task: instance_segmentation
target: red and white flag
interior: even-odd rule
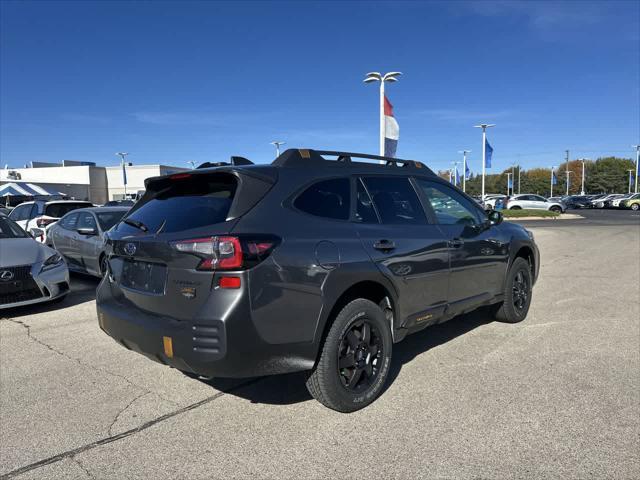
[[[393,115],[393,106],[392,106],[385,94],[384,101],[385,131],[384,152],[384,156],[391,157],[395,157],[399,136],[399,126]]]

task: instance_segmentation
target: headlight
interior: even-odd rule
[[[55,267],[63,263],[63,259],[61,255],[57,253],[49,257],[44,261],[42,266],[41,271],[45,271]]]
[[[527,233],[531,241],[535,241],[534,239],[534,235],[532,231],[526,230]]]

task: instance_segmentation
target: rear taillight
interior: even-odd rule
[[[57,221],[57,219],[53,218],[38,218],[36,222],[37,227],[42,228],[46,227],[48,225]]]
[[[231,236],[215,236],[203,238],[181,240],[171,243],[172,247],[180,252],[196,255],[202,259],[197,268],[199,270],[238,270],[252,267],[266,258],[280,241],[275,237],[250,238]]]

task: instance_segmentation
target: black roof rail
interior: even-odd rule
[[[232,166],[247,165],[254,165],[254,163],[246,158],[238,156],[231,156],[230,162],[205,162],[197,167],[197,169],[210,168],[214,167],[227,166],[234,165]]]
[[[309,162],[330,162],[335,165],[335,162],[348,163],[352,163],[352,159],[364,159],[377,160],[385,162],[384,164],[365,163],[368,165],[376,167],[400,166],[404,168],[409,168],[424,169],[432,174],[433,172],[421,162],[413,160],[407,160],[375,155],[359,153],[305,149],[288,149],[275,159],[272,164],[278,166],[302,166],[309,165]],[[324,157],[325,155],[330,156],[337,156],[336,160],[330,160]]]

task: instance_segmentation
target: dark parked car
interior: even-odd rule
[[[72,211],[67,214],[55,224],[50,227],[48,235],[48,242],[66,259],[70,270],[86,273],[98,276],[102,276],[106,270],[106,259],[104,249],[104,233],[118,223],[129,209],[128,207],[95,207]]]
[[[126,199],[124,200],[114,200],[106,202],[103,206],[104,207],[131,207],[135,204],[135,200],[130,200]]]
[[[539,254],[531,233],[515,223],[502,223],[501,212],[486,213],[474,200],[440,178],[422,163],[357,154],[288,149],[270,165],[251,165],[249,161],[235,156],[230,164],[148,179],[144,196],[107,235],[108,273],[97,289],[97,313],[100,327],[122,345],[187,373],[205,376],[242,377],[310,370],[307,386],[312,396],[328,407],[345,413],[370,404],[382,391],[390,369],[393,345],[409,334],[485,305],[501,321],[518,322],[526,317],[539,267]],[[384,160],[386,164],[353,161],[357,158]]]

